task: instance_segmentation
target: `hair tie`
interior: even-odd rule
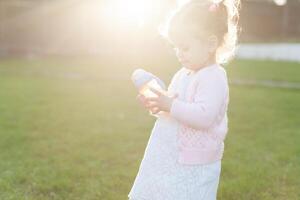
[[[219,3],[212,3],[209,7],[209,11],[212,12],[218,11],[217,10],[219,7]]]

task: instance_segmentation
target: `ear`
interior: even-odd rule
[[[208,39],[209,45],[209,51],[210,53],[215,52],[216,48],[217,50],[218,44],[218,40],[217,36],[213,35],[210,35]]]

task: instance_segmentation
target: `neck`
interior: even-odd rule
[[[201,69],[212,65],[216,63],[214,58],[213,57],[209,57],[206,62],[205,62],[201,64],[197,65],[197,68],[193,70],[191,70],[195,73]]]

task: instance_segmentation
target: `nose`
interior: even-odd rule
[[[180,60],[183,60],[184,59],[184,55],[181,51],[177,50],[176,52],[177,56]]]

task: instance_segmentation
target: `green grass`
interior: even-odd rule
[[[229,64],[227,68],[229,76],[232,80],[234,78],[247,79],[268,80],[279,81],[300,82],[300,63],[294,62],[289,62],[279,61],[275,62],[267,61],[257,61],[243,60],[239,60]]]
[[[0,195],[0,200],[54,200],[100,199],[109,200],[126,199],[135,177],[155,119],[139,106],[135,98],[136,92],[130,81],[130,75],[133,69],[129,63],[125,64],[109,63],[103,61],[79,59],[40,59],[36,60],[6,59],[0,62]],[[296,200],[300,195],[300,160],[299,133],[300,91],[296,90],[230,85],[229,130],[225,143],[225,149],[218,195],[218,199],[223,200],[241,199],[246,200]],[[296,63],[252,61],[236,61],[228,65],[228,74],[230,78],[249,78],[300,81],[300,66]],[[167,62],[145,68],[160,76],[167,84],[178,67],[178,63]]]

